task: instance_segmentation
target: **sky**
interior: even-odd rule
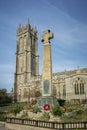
[[[14,86],[15,61],[16,57],[15,53],[16,51],[17,29],[19,24],[21,24],[25,26],[29,18],[31,26],[34,27],[36,26],[38,31],[38,37],[39,59],[39,72],[41,75],[42,71],[42,59],[43,43],[41,43],[40,38],[43,34],[43,30],[49,29],[54,33],[54,37],[51,41],[52,53],[52,65],[53,73],[57,72],[61,72],[65,70],[67,71],[70,70],[75,70],[79,65],[79,68],[87,68],[87,0],[0,0],[0,88],[6,88],[9,93]]]

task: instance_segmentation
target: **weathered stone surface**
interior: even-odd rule
[[[17,42],[16,59],[16,67],[14,88],[14,100],[16,100],[20,102],[24,101],[28,101],[28,98],[25,97],[28,97],[29,93],[29,89],[31,88],[33,84],[31,86],[31,83],[34,78],[34,77],[38,78],[39,72],[39,68],[37,67],[39,67],[38,63],[39,65],[38,59],[39,61],[38,50],[38,44],[37,40],[38,40],[37,36],[37,32],[36,28],[32,28],[29,22],[28,22],[26,26],[27,27],[23,27],[20,25],[17,32]],[[36,83],[37,82],[33,83],[36,84]]]
[[[47,31],[44,31],[44,35],[41,37],[41,41],[44,42],[43,51],[43,62],[42,77],[42,96],[52,96],[52,61],[51,50],[50,39],[54,38],[53,37],[53,33],[49,30],[45,30]]]
[[[26,110],[21,111],[18,115],[17,113],[17,118],[25,118],[32,119],[37,120],[35,119],[39,120],[39,116],[40,118],[43,114],[43,112],[34,113],[30,111]],[[26,116],[22,116],[24,115],[28,115]],[[24,113],[25,113],[26,114],[24,114]]]

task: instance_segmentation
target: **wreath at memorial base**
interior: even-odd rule
[[[50,105],[48,104],[44,104],[44,110],[50,110]]]

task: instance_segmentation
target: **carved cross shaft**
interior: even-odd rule
[[[50,43],[50,39],[51,39],[55,36],[53,34],[50,30],[46,30],[45,32],[44,30],[44,34],[41,38],[41,41],[45,43],[43,44],[47,43]]]

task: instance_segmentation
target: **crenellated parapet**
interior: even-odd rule
[[[30,32],[32,36],[33,35],[37,36],[37,28],[35,27],[31,27],[29,20],[28,20],[27,24],[24,26],[23,27],[20,23],[17,30],[17,36],[19,36],[26,33],[26,32]]]

